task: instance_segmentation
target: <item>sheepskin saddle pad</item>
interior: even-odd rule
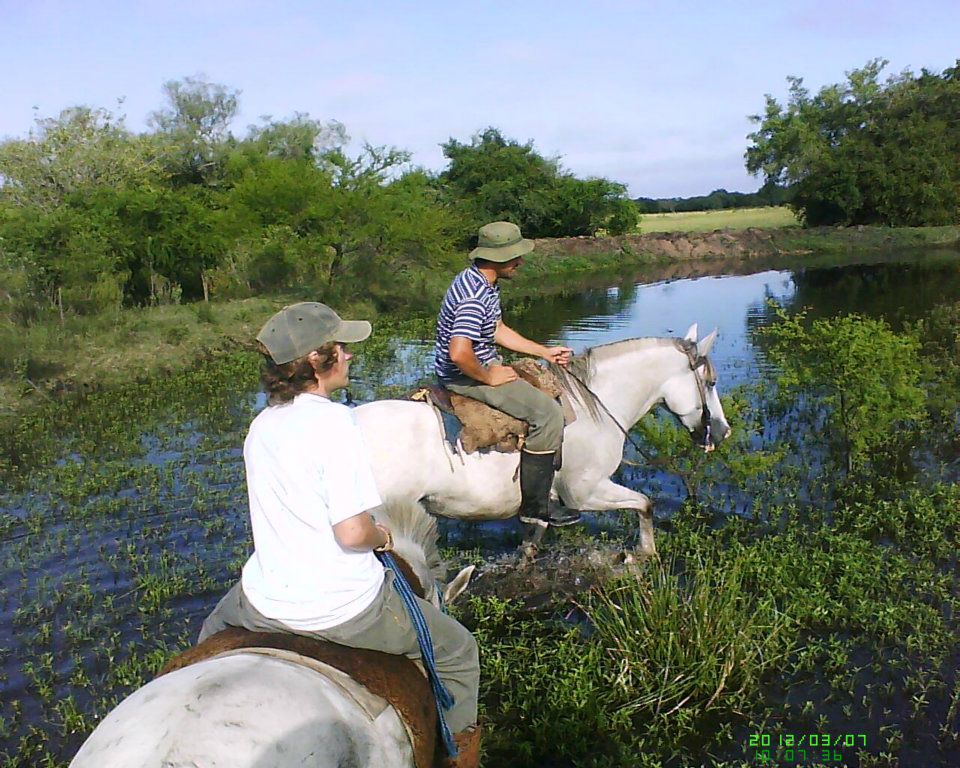
[[[446,417],[443,422],[447,438],[451,443],[456,443],[458,438],[463,450],[468,453],[487,448],[502,452],[518,451],[522,446],[528,430],[528,424],[477,400],[454,393],[435,385],[419,389],[410,395],[409,399],[425,401],[433,405],[446,415],[455,417],[453,423]],[[575,418],[573,410],[554,373],[529,357],[511,365],[520,377],[555,400],[559,399],[564,412],[565,423],[570,424]]]

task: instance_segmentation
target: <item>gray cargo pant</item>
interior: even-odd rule
[[[454,380],[441,382],[447,389],[460,395],[478,400],[529,424],[529,429],[523,449],[532,453],[552,453],[560,449],[563,437],[564,419],[560,404],[527,382],[521,379],[497,386],[488,386],[466,376]]]
[[[380,592],[373,603],[353,619],[331,628],[314,631],[293,630],[278,621],[265,617],[252,606],[244,594],[239,581],[222,599],[203,623],[198,642],[228,627],[240,627],[253,631],[290,633],[312,637],[346,646],[375,650],[419,660],[420,652],[416,632],[401,597],[393,585],[394,573],[387,570]],[[479,680],[479,659],[477,643],[470,632],[454,619],[435,608],[431,603],[417,598],[419,606],[432,636],[437,672],[455,701],[453,707],[444,713],[451,732],[457,733],[476,723]]]

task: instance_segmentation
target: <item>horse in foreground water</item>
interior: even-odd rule
[[[716,377],[708,356],[716,337],[716,330],[698,342],[695,323],[683,338],[635,338],[592,348],[573,359],[568,370],[556,369],[576,412],[576,420],[564,429],[563,464],[555,479],[553,491],[569,508],[588,511],[634,509],[638,511],[641,554],[655,555],[652,502],[644,494],[617,484],[609,478],[622,463],[626,433],[655,405],[662,402],[708,451],[721,442],[730,432],[716,388]],[[384,399],[356,407],[355,416],[362,430],[380,494],[385,500],[400,499],[422,502],[431,513],[463,520],[507,519],[516,514],[520,501],[518,475],[519,453],[478,452],[461,456],[446,442],[432,406],[419,402]]]
[[[380,768],[412,768],[414,756],[407,730],[395,709],[341,672],[327,668],[324,672],[292,654],[264,655],[251,649],[216,656],[158,677],[127,697],[99,724],[71,762],[71,768],[190,768],[198,766],[225,766],[229,768],[330,768],[341,766]],[[376,511],[376,517],[393,530],[396,552],[409,563],[432,603],[441,604],[436,520],[417,504],[392,503]],[[464,590],[475,567],[462,570],[442,595],[448,604]]]

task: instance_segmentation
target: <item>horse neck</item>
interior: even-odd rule
[[[623,427],[629,429],[659,401],[663,399],[664,387],[668,379],[677,374],[686,363],[682,352],[673,345],[653,345],[641,347],[597,361],[592,379],[592,388],[604,405]]]

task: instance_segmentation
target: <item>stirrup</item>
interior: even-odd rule
[[[563,527],[581,522],[582,517],[579,511],[570,509],[559,505],[551,505],[552,508],[548,511],[545,517],[536,517],[518,514],[519,520],[525,524],[545,527]],[[567,514],[557,514],[560,510],[564,510]]]
[[[556,505],[552,505],[547,514],[546,523],[553,527],[563,527],[581,522],[582,517],[579,511],[570,509],[564,506]]]
[[[529,525],[539,526],[544,528],[548,527],[549,523],[548,520],[538,517],[525,515],[521,513],[518,513],[518,517],[521,523]]]

